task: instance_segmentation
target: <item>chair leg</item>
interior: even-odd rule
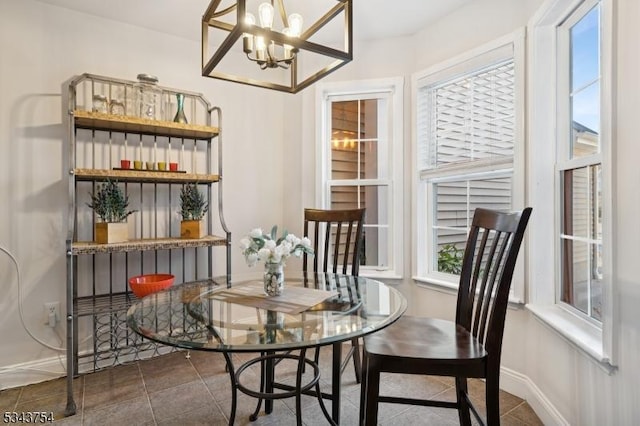
[[[458,408],[459,420],[461,425],[466,426],[471,426],[470,410],[469,405],[467,401],[468,395],[467,379],[463,377],[456,377],[455,381],[456,385],[456,397]]]
[[[362,379],[360,385],[360,393],[359,416],[359,425],[364,426],[365,414],[366,397],[367,379],[368,375],[367,361],[366,351],[363,351],[362,364]]]
[[[355,372],[356,383],[360,384],[362,380],[362,370],[361,353],[359,339],[356,338],[352,340],[352,345],[354,349],[353,354],[353,360]]]
[[[380,371],[375,361],[371,363],[371,359],[367,356],[366,351],[363,355],[365,368],[361,387],[361,409],[360,414],[361,422],[361,426],[374,426],[377,424],[378,412],[378,402],[380,378]]]
[[[486,401],[486,408],[487,416],[486,421],[487,425],[500,425],[499,398],[499,373],[495,374],[489,374],[486,379],[485,383]]]

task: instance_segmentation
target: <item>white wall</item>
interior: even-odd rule
[[[64,307],[66,278],[65,247],[68,191],[67,176],[63,165],[68,157],[64,140],[67,130],[62,127],[62,83],[83,72],[134,80],[137,74],[143,72],[158,75],[161,85],[199,92],[223,110],[225,217],[233,235],[232,264],[234,273],[261,273],[246,267],[237,244],[242,235],[257,226],[267,227],[282,222],[283,188],[283,103],[285,94],[200,77],[200,43],[190,41],[28,0],[7,0],[0,3],[0,245],[10,251],[20,263],[25,322],[36,336],[55,346],[61,346],[57,335],[65,336],[64,321],[54,331],[41,323],[44,302],[60,301]],[[18,289],[12,264],[4,253],[0,253],[0,337],[0,389],[18,384],[36,372],[2,368],[52,358],[56,353],[39,345],[29,337],[20,324],[18,312]],[[53,363],[50,369],[58,373],[63,372],[62,364]],[[222,256],[216,264],[216,271],[223,272],[224,262]],[[45,373],[39,379],[51,377]]]

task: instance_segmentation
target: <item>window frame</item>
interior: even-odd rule
[[[603,232],[603,280],[602,321],[600,325],[557,302],[560,283],[561,264],[558,258],[562,217],[558,163],[558,129],[561,125],[561,115],[569,117],[566,111],[560,111],[559,84],[565,84],[568,88],[568,81],[560,82],[560,47],[557,39],[559,26],[585,3],[596,4],[594,0],[554,0],[546,3],[529,22],[529,40],[528,51],[532,59],[528,71],[528,122],[537,124],[528,126],[528,140],[538,148],[530,151],[527,161],[530,175],[527,190],[532,203],[537,209],[531,224],[537,231],[529,237],[529,248],[531,262],[537,267],[528,269],[528,280],[536,285],[529,288],[530,303],[526,306],[537,319],[548,326],[574,347],[584,353],[606,372],[610,374],[616,370],[617,353],[616,349],[617,331],[615,325],[617,321],[616,278],[613,268],[613,235],[614,220],[612,209],[615,195],[612,189],[612,171],[614,167],[611,145],[615,115],[613,100],[614,94],[613,54],[614,50],[613,23],[614,0],[600,0],[601,12],[600,127],[602,171]],[[569,125],[566,118],[563,125]]]
[[[343,181],[330,179],[331,163],[331,114],[330,110],[332,101],[376,99],[378,94],[385,94],[389,103],[387,120],[385,124],[387,128],[388,149],[386,153],[388,160],[387,164],[388,176],[383,179],[361,179],[360,184],[365,186],[383,183],[388,189],[389,223],[387,255],[389,266],[382,268],[360,265],[360,276],[391,279],[402,279],[404,267],[403,248],[403,205],[404,201],[403,178],[404,123],[404,79],[400,77],[391,78],[337,82],[324,82],[316,84],[316,103],[317,107],[316,128],[316,155],[319,160],[316,172],[316,204],[322,208],[330,208],[330,183],[340,186]]]
[[[481,174],[500,174],[511,172],[512,186],[511,206],[514,211],[525,206],[525,126],[524,122],[525,108],[525,29],[521,28],[513,32],[439,64],[413,74],[412,79],[412,129],[414,129],[412,145],[414,162],[413,217],[414,238],[412,243],[413,261],[412,279],[420,285],[434,285],[457,291],[459,276],[430,270],[432,231],[433,218],[431,214],[430,197],[434,181],[448,179],[452,176],[460,177]],[[479,161],[472,165],[468,164],[450,165],[439,172],[431,170],[420,170],[420,143],[417,130],[418,122],[418,95],[420,88],[453,78],[458,75],[472,73],[484,67],[496,64],[507,59],[512,59],[514,66],[514,151],[512,159],[507,162],[503,159]],[[524,256],[522,252],[514,273],[510,302],[521,304],[525,302],[525,273]]]
[[[599,4],[601,0],[585,0],[572,11],[557,27],[557,83],[558,122],[556,140],[556,152],[557,156],[555,170],[557,183],[556,188],[557,209],[558,213],[556,248],[559,260],[555,265],[557,277],[556,294],[556,303],[573,314],[584,319],[599,328],[600,322],[566,302],[562,301],[563,281],[564,256],[562,246],[563,241],[581,241],[580,237],[573,235],[564,235],[562,227],[563,206],[566,201],[564,197],[562,174],[570,170],[578,170],[585,167],[597,165],[603,166],[603,152],[605,142],[602,134],[598,134],[599,142],[599,148],[597,153],[583,156],[572,156],[571,133],[571,105],[570,101],[571,85],[570,77],[571,67],[571,49],[570,34],[571,28],[587,15],[595,6]],[[602,71],[598,75],[600,84],[602,81]],[[599,94],[602,98],[602,87]],[[604,170],[601,175],[604,181]]]

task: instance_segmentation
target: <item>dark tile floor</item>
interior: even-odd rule
[[[66,379],[62,378],[28,386],[0,391],[0,410],[4,412],[53,411],[57,424],[88,425],[228,425],[231,395],[223,356],[217,353],[191,352],[188,359],[185,352],[175,352],[168,355],[124,365],[85,375],[75,379],[74,391],[78,414],[67,418],[62,417],[66,402]],[[458,425],[457,412],[448,409],[382,404],[379,413],[379,425]],[[408,395],[450,399],[454,397],[453,382],[444,378],[391,375],[383,378],[382,387],[385,394],[401,393]],[[266,415],[262,412],[256,422],[250,422],[248,418],[255,408],[255,399],[240,393],[235,425],[295,425],[295,399],[275,400],[273,413]],[[502,425],[538,425],[542,424],[526,402],[506,392],[501,392]],[[359,401],[359,386],[355,383],[353,368],[348,367],[343,377],[341,425],[357,425]],[[307,426],[328,424],[315,398],[305,395],[302,402],[303,422]],[[259,382],[257,365],[246,370],[242,376],[243,385],[257,390]],[[291,382],[294,376],[294,362],[285,361],[278,368],[278,381]],[[471,395],[482,411],[484,387],[481,382],[473,380],[470,384]],[[320,362],[323,377],[329,376],[331,356],[328,350],[323,350]],[[236,366],[249,357],[245,355],[234,358]],[[321,379],[321,388],[328,391],[330,385]]]

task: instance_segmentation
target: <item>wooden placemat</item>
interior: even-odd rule
[[[285,287],[281,295],[277,296],[269,296],[264,293],[264,284],[260,281],[245,283],[232,288],[212,293],[210,298],[228,303],[239,304],[266,310],[269,310],[291,314],[298,314],[305,311],[311,307],[329,298],[339,295],[339,291],[327,291],[301,287]]]

